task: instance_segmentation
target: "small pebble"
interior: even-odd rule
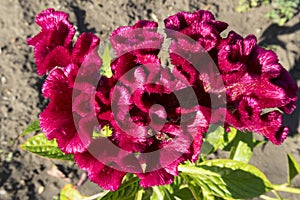
[[[24,185],[26,184],[24,180],[20,180],[19,184],[23,186]]]
[[[6,84],[7,82],[7,81],[6,77],[2,76],[1,77],[1,84]]]
[[[152,17],[153,21],[158,22],[159,21],[157,17],[154,13],[151,13],[151,19]]]
[[[46,187],[40,186],[38,189],[38,194],[42,194],[44,192],[45,188]]]
[[[5,190],[1,189],[0,190],[0,197],[3,197],[7,195],[7,192]]]
[[[262,29],[261,28],[257,28],[256,31],[257,34],[261,33]]]

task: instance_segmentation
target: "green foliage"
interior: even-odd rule
[[[211,153],[213,153],[219,149],[223,149],[229,144],[230,144],[235,137],[237,132],[237,130],[233,128],[231,128],[231,130],[228,134],[223,127],[219,126],[220,127],[212,127],[205,135],[202,146],[201,152],[201,156],[205,156]]]
[[[231,132],[227,133],[226,132],[223,127],[218,127],[211,131],[213,132],[206,133],[202,147],[201,154],[202,158],[208,155],[217,151],[218,149],[226,151],[230,151],[230,159],[231,159],[247,163],[249,162],[252,156],[254,147],[255,147],[263,143],[262,141],[258,141],[254,139],[252,133],[248,132],[244,133],[236,130],[237,129],[231,128]]]
[[[117,191],[111,192],[106,192],[105,190],[106,194],[105,195],[97,199],[100,200],[121,200],[119,199],[126,200],[133,200],[138,193],[139,190],[141,189],[139,184],[139,180],[137,177],[133,176],[130,177],[126,179],[125,180],[122,185]]]
[[[236,6],[236,11],[239,12],[245,12],[251,9],[252,8],[261,6],[263,4],[265,5],[270,3],[272,1],[270,0],[240,0],[237,7]]]
[[[159,186],[153,187],[150,191],[150,195],[152,196],[148,197],[144,196],[143,200],[155,200],[159,199],[166,200],[177,200],[179,199],[192,200],[195,198],[194,197],[190,189],[189,189],[187,184],[184,184],[184,179],[180,176],[174,178],[174,182],[172,184],[164,186]]]
[[[102,65],[100,69],[100,73],[103,77],[104,76],[108,78],[111,78],[113,74],[112,73],[110,66],[112,58],[110,54],[111,45],[109,44],[105,47],[103,55],[101,56],[102,60]]]
[[[252,156],[254,147],[255,147],[263,142],[259,141],[257,141],[253,138],[253,134],[250,132],[242,133],[244,132],[237,131],[236,137],[234,139],[227,147],[227,148],[230,147],[230,159],[231,159],[247,163],[249,162]]]
[[[25,129],[21,135],[20,135],[21,137],[28,134],[36,131],[40,131],[39,120],[40,119],[37,119],[34,121],[26,128]]]
[[[287,154],[288,164],[288,178],[287,182],[290,186],[291,184],[292,179],[300,173],[300,169],[299,165],[295,159],[291,154]]]
[[[211,197],[215,197],[219,199],[240,199],[251,198],[256,197],[272,189],[272,185],[269,181],[261,171],[255,167],[249,164],[238,161],[231,160],[225,159],[221,159],[215,160],[206,161],[197,166],[180,165],[179,169],[183,175],[190,186],[192,183],[192,191],[199,191],[199,188],[202,192],[203,196],[209,195]]]
[[[76,191],[76,189],[73,185],[69,184],[67,184],[67,186],[66,184],[62,190],[61,189],[60,196],[60,200],[80,200],[84,199],[84,196],[81,195],[77,189]]]
[[[19,146],[25,150],[43,157],[57,159],[64,160],[73,161],[73,155],[71,154],[64,154],[58,147],[56,140],[48,140],[43,132],[39,134],[34,136],[30,138],[22,144]]]
[[[94,139],[96,139],[100,137],[104,137],[106,138],[112,136],[112,130],[109,126],[105,125],[99,132],[95,131],[93,132],[92,137]]]
[[[300,0],[275,0],[272,3],[274,9],[272,10],[268,13],[266,15],[267,18],[271,19],[280,26],[282,26],[296,14],[299,8]]]
[[[68,184],[61,190],[60,197],[61,200],[69,200],[84,199],[89,200],[93,199],[102,200],[189,200],[197,199],[195,200],[247,199],[257,197],[261,195],[265,199],[270,199],[270,197],[262,195],[271,190],[277,195],[276,191],[282,191],[300,194],[300,189],[289,187],[293,178],[300,173],[300,167],[294,158],[289,154],[287,155],[288,161],[288,182],[281,185],[273,185],[260,170],[248,163],[252,155],[253,149],[263,142],[257,141],[253,138],[252,133],[243,133],[232,128],[230,132],[226,133],[223,127],[213,127],[205,135],[202,151],[201,158],[195,165],[188,162],[179,166],[179,176],[174,178],[174,182],[170,185],[158,186],[145,189],[140,186],[139,180],[135,175],[127,174],[124,179],[121,187],[116,191],[102,191],[101,193],[88,197],[81,195],[72,184]],[[43,132],[33,136],[19,146],[30,152],[45,157],[73,161],[73,155],[69,154],[65,154],[59,149],[56,140],[49,141]],[[206,156],[219,150],[230,151],[230,159],[206,160]],[[101,131],[93,134],[93,138],[104,137],[109,137],[112,130],[106,125]],[[24,135],[39,130],[39,121],[35,121],[20,135]]]
[[[299,10],[300,2],[300,0],[240,0],[238,6],[236,7],[236,11],[239,12],[245,12],[252,8],[261,6],[263,4],[271,4],[271,5],[273,9],[269,12],[266,14],[266,18],[270,19],[275,23],[276,23],[280,26],[282,26],[289,20],[296,15],[296,14]]]

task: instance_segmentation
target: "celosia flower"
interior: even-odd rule
[[[206,50],[210,50],[215,47],[221,38],[220,33],[227,28],[228,24],[220,21],[216,21],[212,13],[208,11],[200,10],[193,13],[185,12],[180,12],[172,16],[170,16],[164,20],[166,28],[182,33],[188,36],[194,40],[200,43],[202,47]],[[176,32],[171,32],[172,34]]]
[[[95,87],[87,81],[91,79],[85,78],[85,83],[77,84],[74,88],[74,82],[79,70],[78,66],[72,63],[63,68],[55,68],[47,78],[43,86],[43,95],[51,100],[48,105],[39,116],[41,129],[45,132],[47,137],[49,140],[56,139],[59,148],[65,153],[73,153],[86,151],[86,148],[91,141],[94,128],[98,123],[95,115],[94,114],[94,102],[91,98],[95,89]],[[88,72],[86,77],[91,77],[94,75]]]
[[[42,30],[39,34],[32,38],[28,39],[28,44],[34,46],[35,55],[38,72],[41,75],[53,69],[47,78],[43,86],[43,95],[50,100],[49,104],[45,110],[40,114],[40,123],[41,129],[45,132],[48,139],[56,139],[59,147],[63,152],[68,153],[82,152],[86,150],[86,146],[90,143],[91,135],[90,135],[93,130],[92,121],[97,122],[92,112],[94,107],[90,97],[95,88],[92,84],[100,78],[98,72],[101,61],[97,53],[97,47],[100,41],[96,36],[90,33],[82,33],[73,47],[72,40],[75,32],[74,28],[67,19],[68,15],[62,12],[56,11],[53,9],[47,9],[36,16],[36,23],[41,26]],[[74,83],[81,65],[85,68],[84,75],[79,77],[83,80],[78,79],[75,81],[82,84],[76,84],[81,88],[74,88]],[[85,138],[78,136],[78,129],[86,134]],[[80,125],[74,124],[74,116],[82,119],[78,120]],[[57,66],[60,68],[52,69]]]
[[[275,144],[280,144],[287,136],[289,128],[282,126],[282,112],[291,113],[295,108],[297,87],[288,73],[279,63],[275,53],[257,46],[255,36],[250,35],[245,38],[231,31],[225,39],[219,35],[228,25],[223,22],[217,21],[209,11],[199,11],[192,13],[180,12],[165,19],[166,33],[171,40],[169,52],[174,69],[163,68],[158,55],[162,46],[163,38],[157,31],[157,23],[149,21],[138,21],[135,25],[119,27],[111,35],[110,40],[117,56],[111,63],[112,78],[100,77],[99,70],[102,62],[96,52],[100,40],[91,33],[82,33],[73,46],[72,40],[76,29],[67,20],[68,15],[48,8],[36,17],[36,21],[42,30],[39,34],[28,40],[28,44],[33,46],[38,71],[40,75],[50,72],[43,87],[43,95],[51,100],[40,116],[40,124],[48,139],[56,139],[61,150],[66,153],[73,153],[76,162],[80,168],[87,170],[90,180],[107,190],[117,190],[127,172],[135,173],[140,178],[142,187],[170,184],[178,173],[177,166],[187,160],[194,162],[199,158],[203,135],[208,129],[210,122],[215,123],[225,118],[224,127],[232,126],[242,131],[252,131],[262,134]],[[94,137],[94,133],[108,126],[111,133],[100,137]]]
[[[189,92],[189,84],[183,75],[171,73],[170,69],[161,67],[158,55],[162,41],[162,36],[156,32],[156,22],[140,21],[132,26],[119,28],[112,33],[111,37],[112,45],[118,56],[111,64],[113,75],[110,79],[102,78],[96,93],[97,101],[96,111],[99,122],[102,127],[106,125],[112,128],[112,135],[107,138],[112,143],[122,150],[116,152],[113,147],[105,146],[107,142],[102,139],[94,141],[88,149],[98,160],[94,159],[91,164],[86,164],[85,159],[92,156],[87,152],[75,154],[75,161],[88,172],[90,179],[106,189],[114,190],[118,188],[124,175],[121,171],[130,171],[135,173],[141,180],[140,184],[144,187],[171,183],[178,173],[177,165],[188,159],[194,161],[198,159],[202,141],[202,134],[208,130],[209,111],[205,108],[197,105],[197,101],[192,104],[181,105],[177,98],[185,99]],[[116,177],[116,181],[112,183],[101,177],[109,174]],[[138,152],[141,156],[134,156]],[[98,147],[93,150],[92,146]],[[112,168],[108,166],[113,163]],[[108,148],[111,153],[107,153]]]
[[[249,35],[244,39],[234,32],[230,32],[227,38],[223,39],[218,48],[218,65],[222,74],[227,92],[227,99],[228,107],[232,106],[231,110],[236,120],[244,125],[238,124],[228,119],[229,124],[241,130],[246,130],[256,132],[262,134],[275,144],[280,144],[287,136],[288,132],[288,128],[280,125],[282,124],[281,115],[279,111],[274,111],[263,114],[262,111],[267,108],[280,108],[284,113],[289,113],[293,111],[295,107],[296,96],[297,87],[286,70],[279,64],[277,56],[273,51],[264,49],[256,45],[256,39],[253,35]]]
[[[56,66],[66,67],[69,64],[70,54],[72,46],[72,40],[75,33],[75,29],[68,20],[68,14],[50,8],[43,11],[36,16],[36,23],[42,28],[41,32],[34,37],[27,40],[27,43],[32,46],[34,46],[34,56],[36,60],[37,70],[39,75],[42,75],[48,72]]]
[[[76,65],[80,66],[88,53],[92,50],[99,45],[99,38],[90,33],[84,33],[80,35],[76,42],[75,47],[73,47],[72,40],[75,33],[75,29],[73,25],[68,21],[68,14],[50,8],[43,11],[36,16],[36,22],[42,29],[40,33],[35,36],[26,40],[28,44],[34,47],[34,56],[36,60],[37,70],[39,75],[42,75],[46,73],[51,71],[56,66],[64,67],[71,63],[78,64]]]
[[[196,88],[200,90],[202,95],[208,92],[212,95],[215,91],[220,92],[222,88],[218,82],[211,78],[211,73],[214,69],[211,66],[203,64],[202,49],[208,50],[209,55],[213,58],[216,63],[223,81],[226,92],[227,113],[225,125],[229,125],[243,131],[252,131],[262,134],[275,144],[281,144],[288,134],[288,128],[281,125],[281,113],[278,111],[272,111],[268,113],[264,113],[264,109],[278,108],[287,113],[291,113],[295,107],[296,95],[297,87],[286,70],[279,64],[277,56],[273,51],[264,49],[256,45],[256,36],[250,35],[245,38],[231,31],[226,38],[221,38],[217,36],[212,37],[214,41],[209,49],[202,41],[205,37],[197,37],[195,38],[202,48],[192,43],[195,48],[191,48],[191,42],[181,36],[179,41],[172,41],[170,48],[170,56],[175,67],[175,69],[186,75],[190,83],[197,86]],[[201,27],[197,29],[185,29],[189,24],[200,23],[204,23],[202,21],[213,20],[207,23],[213,26],[217,30],[221,31],[224,29],[219,29],[212,17],[203,18],[199,17],[204,15],[198,14],[204,11],[191,14],[183,13],[179,13],[166,19],[165,22],[166,26],[179,31],[189,36],[193,35],[196,32],[203,33]],[[208,102],[206,95],[198,104]],[[211,112],[216,113],[225,109],[214,106],[218,109]],[[179,51],[183,51],[187,58],[183,58],[177,54],[184,55]],[[201,89],[204,88],[205,92]]]

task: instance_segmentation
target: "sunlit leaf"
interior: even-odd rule
[[[228,150],[228,145],[234,140],[237,133],[237,130],[234,128],[230,127],[230,132],[227,133],[224,128],[225,127],[220,126],[219,127],[215,127],[209,130],[205,135],[204,141],[202,145],[201,152],[201,156],[205,156],[218,150],[219,149],[224,150]],[[229,147],[229,151],[230,149],[232,147]]]
[[[230,155],[230,159],[231,159],[247,163],[249,162],[253,154],[253,150],[256,145],[261,144],[253,138],[253,134],[250,132],[242,133],[244,132],[237,131],[237,134],[233,141],[227,146],[230,146],[231,148]]]
[[[25,129],[21,135],[19,136],[23,136],[25,135],[33,132],[38,131],[40,130],[39,119],[37,119],[34,121],[26,128]]]
[[[272,185],[266,177],[260,170],[253,166],[249,164],[238,161],[225,159],[214,160],[206,161],[197,166],[180,165],[179,170],[186,176],[193,181],[196,186],[200,187],[204,195],[214,196],[214,199],[222,198],[227,199],[240,199],[253,198],[265,193],[272,189]]]
[[[100,200],[121,200],[119,199],[126,200],[134,200],[136,195],[140,189],[139,180],[137,177],[133,177],[129,179],[122,183],[121,187],[116,191],[112,192],[112,191],[107,192],[107,194],[100,198],[97,199]]]
[[[102,56],[102,65],[100,69],[100,74],[103,76],[108,77],[106,78],[111,78],[113,74],[112,73],[111,67],[110,66],[112,58],[110,54],[111,45],[109,44],[105,47],[104,52]]]
[[[203,156],[204,156],[211,153],[215,152],[224,141],[224,128],[220,126],[218,127],[211,127],[205,135],[204,141],[202,145],[201,154]]]
[[[67,184],[67,186],[66,184],[62,190],[61,189],[60,196],[60,200],[82,200],[86,197],[85,196],[81,195],[79,191],[71,184]]]
[[[112,136],[112,130],[109,126],[105,125],[100,131],[93,131],[92,137],[94,138],[92,139],[96,139],[100,137],[104,137],[106,138]]]
[[[300,169],[299,165],[295,159],[291,154],[287,154],[288,164],[288,184],[290,185],[293,178],[299,174],[300,173]]]
[[[239,161],[246,163],[248,163],[250,160],[253,154],[253,149],[245,142],[241,140],[241,141],[238,142],[236,146],[233,147],[230,155],[230,159],[236,160]]]
[[[73,161],[73,154],[66,154],[61,151],[58,147],[56,140],[48,140],[43,132],[39,134],[34,136],[30,138],[22,144],[21,143],[20,147],[30,152],[38,155],[44,157],[55,159],[66,160]]]

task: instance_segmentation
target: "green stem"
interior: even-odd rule
[[[276,199],[282,200],[282,198],[276,190],[272,190],[272,193],[278,198]]]
[[[100,193],[87,197],[86,197],[82,200],[94,200],[102,197],[106,195],[109,191],[105,191]]]
[[[296,194],[300,194],[300,189],[298,188],[288,187],[285,185],[273,185],[274,189],[275,190],[279,191],[292,193]]]
[[[263,195],[258,196],[262,199],[267,200],[279,200],[275,198],[274,198],[264,195]]]
[[[187,185],[188,185],[188,189],[190,190],[192,194],[195,199],[196,200],[200,200],[198,196],[197,197],[197,192],[195,191],[193,187],[189,187],[189,183],[187,182],[189,182],[185,174],[184,176],[184,173],[181,173],[180,175],[184,180]]]
[[[158,186],[153,186],[155,187],[152,187],[154,192],[156,193],[157,197],[159,200],[163,200],[163,195],[159,189]]]
[[[142,200],[143,194],[144,194],[144,190],[142,189],[140,190],[139,190],[135,196],[135,200]]]

